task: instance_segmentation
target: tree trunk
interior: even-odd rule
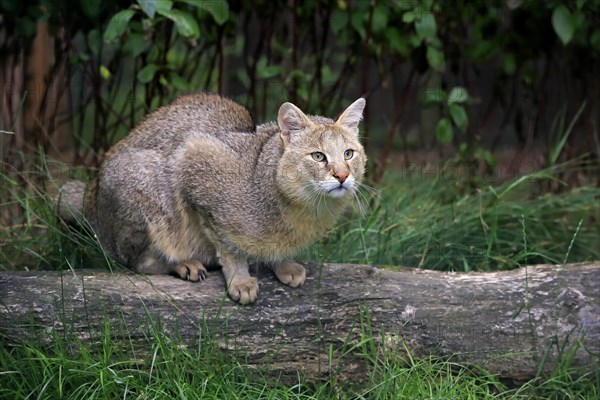
[[[310,263],[304,287],[294,289],[281,285],[266,271],[258,271],[260,290],[258,302],[249,306],[240,306],[224,296],[225,283],[220,272],[209,273],[207,280],[200,283],[185,282],[169,276],[147,276],[99,271],[31,272],[0,272],[0,334],[15,342],[48,337],[48,331],[73,333],[88,343],[100,338],[106,318],[110,320],[112,341],[123,340],[144,343],[148,316],[159,319],[163,330],[193,343],[203,331],[215,336],[223,348],[245,356],[250,364],[268,363],[269,368],[294,374],[300,370],[315,378],[333,368],[341,367],[345,377],[356,378],[365,370],[358,356],[341,355],[345,346],[357,343],[365,329],[372,329],[375,339],[387,349],[402,351],[406,346],[416,358],[431,354],[478,364],[503,378],[522,380],[531,378],[544,358],[544,368],[550,369],[557,361],[561,347],[577,349],[572,364],[585,366],[597,363],[600,350],[600,264],[581,264],[560,266],[544,265],[510,271],[466,274],[406,269],[387,269],[360,265],[326,264],[320,267]],[[331,348],[335,350],[331,361],[328,355]]]

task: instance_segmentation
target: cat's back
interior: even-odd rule
[[[255,134],[256,127],[250,112],[244,107],[233,101],[218,95],[203,93],[196,94],[181,96],[169,105],[160,108],[147,116],[130,132],[128,136],[115,145],[109,152],[108,157],[127,149],[141,149],[156,150],[167,156],[188,140],[204,135],[225,136],[233,132],[249,135]]]
[[[246,108],[235,102],[220,95],[201,93],[199,94],[183,96],[174,101],[169,108],[169,114],[178,119],[178,117],[187,119],[185,125],[208,133],[229,132],[236,132],[251,133],[255,131],[256,127],[253,119],[250,113]]]

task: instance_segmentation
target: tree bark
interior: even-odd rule
[[[94,342],[101,336],[106,319],[110,322],[112,339],[144,343],[149,316],[160,321],[161,329],[196,345],[202,331],[217,339],[223,349],[242,355],[249,364],[260,364],[279,372],[295,373],[300,370],[315,378],[339,367],[344,377],[355,379],[365,370],[357,352],[341,355],[371,329],[381,351],[409,351],[416,358],[431,354],[477,364],[502,378],[524,380],[533,377],[543,358],[545,370],[558,363],[560,349],[576,349],[573,365],[597,367],[600,350],[600,264],[544,265],[510,271],[479,273],[446,273],[431,271],[342,264],[308,265],[307,279],[303,287],[294,289],[281,285],[266,271],[258,271],[260,290],[258,301],[251,306],[240,306],[224,296],[225,283],[220,272],[210,272],[206,281],[199,283],[186,282],[169,276],[152,276],[85,270],[58,272],[0,272],[0,333],[11,341],[44,340],[49,332],[72,333],[86,342]]]

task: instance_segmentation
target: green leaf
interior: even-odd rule
[[[126,9],[119,12],[112,17],[109,22],[104,33],[104,40],[107,42],[111,42],[119,38],[126,31],[129,22],[134,15],[136,11],[130,9]]]
[[[137,0],[137,2],[146,15],[151,19],[154,19],[157,10],[169,10],[173,7],[173,2],[169,0]]]
[[[421,41],[419,37],[415,34],[409,34],[408,37],[408,41],[412,48],[417,48],[421,46]]]
[[[464,107],[458,104],[450,104],[449,108],[452,119],[454,123],[461,131],[465,132],[467,128],[469,123],[468,116]]]
[[[444,117],[438,123],[436,127],[436,138],[438,142],[443,143],[451,143],[453,136],[453,131],[451,122],[448,118]]]
[[[282,73],[284,69],[278,65],[267,65],[267,61],[265,56],[258,61],[256,68],[257,73],[257,77],[261,79],[266,79],[274,77]]]
[[[473,156],[478,159],[483,159],[487,164],[491,166],[497,164],[495,158],[492,153],[488,150],[479,147],[475,149]]]
[[[99,55],[100,53],[102,43],[102,39],[101,35],[99,31],[95,29],[92,29],[88,34],[88,44],[92,54],[95,55]]]
[[[386,27],[388,22],[388,11],[386,6],[379,5],[373,9],[372,28],[374,32],[379,32],[383,31]]]
[[[237,69],[236,74],[237,79],[240,81],[244,88],[249,88],[250,86],[250,78],[246,69]]]
[[[137,2],[140,6],[143,12],[151,19],[153,19],[155,15],[156,9],[156,2],[153,0],[137,0]]]
[[[469,56],[475,60],[479,61],[483,61],[493,56],[498,49],[497,45],[491,41],[483,40],[478,40],[468,51]]]
[[[198,38],[200,35],[200,30],[198,25],[195,19],[192,15],[185,11],[181,10],[169,10],[157,9],[156,11],[160,14],[168,18],[174,22],[177,30],[182,36],[189,38]]]
[[[324,65],[321,69],[321,74],[324,85],[333,85],[336,80],[337,80],[339,75],[333,72],[330,66],[328,65]]]
[[[398,53],[406,57],[409,54],[410,50],[407,39],[403,36],[397,28],[393,27],[386,28],[385,34],[389,43],[391,48]]]
[[[558,5],[554,10],[552,16],[552,25],[556,33],[560,39],[563,44],[566,45],[570,42],[573,37],[576,27],[574,18],[570,11],[563,5]]]
[[[79,52],[78,55],[78,57],[81,61],[86,62],[90,61],[91,59],[90,55],[86,54],[88,53]]]
[[[466,88],[459,86],[455,86],[457,87],[452,88],[448,96],[448,104],[457,103],[463,103],[467,101],[468,101],[469,95],[468,97],[468,92]]]
[[[146,50],[148,44],[145,40],[143,34],[139,33],[132,33],[128,35],[128,36],[126,41],[123,46],[123,51],[126,53],[131,54],[134,58],[139,56],[141,54]]]
[[[284,81],[284,85],[290,85],[294,84],[297,85],[296,88],[299,93],[305,93],[307,89],[306,84],[307,78],[307,74],[303,70],[296,68],[286,73],[285,79]]]
[[[228,20],[229,16],[229,9],[227,1],[225,0],[178,0],[209,12],[217,24],[222,25]]]
[[[415,20],[415,30],[418,36],[423,40],[431,40],[436,37],[437,28],[435,19],[433,13],[424,13],[421,17]]]
[[[360,13],[353,13],[351,17],[351,24],[354,29],[358,32],[362,39],[365,39],[366,37],[365,23],[364,14]]]
[[[402,20],[403,22],[409,24],[411,23],[415,20],[415,16],[414,12],[410,11],[406,12],[402,15]]]
[[[138,72],[137,77],[138,80],[142,83],[147,83],[151,81],[154,77],[154,76],[159,69],[159,66],[155,64],[148,64]]]
[[[160,46],[150,46],[150,50],[148,53],[146,60],[147,63],[157,63],[161,61],[163,56],[163,51]]]
[[[347,27],[349,19],[349,13],[346,12],[339,9],[335,9],[331,16],[331,29],[336,35],[345,28]]]
[[[438,104],[447,101],[447,93],[443,89],[439,88],[427,88],[424,93],[420,100],[421,104],[425,106],[433,105],[434,104]]]
[[[111,75],[110,71],[109,70],[106,66],[102,65],[101,64],[99,68],[100,76],[105,80],[106,80],[110,79]]]
[[[180,91],[188,91],[191,89],[190,85],[191,84],[184,79],[184,78],[179,75],[175,73],[171,73],[169,76],[169,80],[172,86],[176,89]]]
[[[439,72],[443,72],[445,67],[445,62],[444,53],[440,51],[432,46],[427,46],[426,58],[430,67],[435,70]]]
[[[166,57],[169,68],[176,70],[178,70],[184,67],[183,63],[185,62],[187,51],[187,46],[181,41],[176,41],[169,49]]]

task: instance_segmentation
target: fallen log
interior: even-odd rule
[[[388,349],[408,349],[414,357],[435,355],[478,364],[502,378],[524,380],[533,377],[543,357],[545,369],[550,369],[557,362],[560,351],[578,345],[572,365],[597,367],[600,350],[600,263],[565,265],[543,265],[510,271],[478,273],[448,273],[409,269],[388,269],[371,266],[337,264],[307,265],[307,278],[303,287],[294,289],[281,285],[266,271],[258,271],[260,290],[258,301],[251,306],[240,306],[224,296],[224,282],[221,273],[209,273],[207,280],[200,283],[187,282],[168,276],[141,276],[129,273],[83,270],[60,272],[0,272],[0,334],[10,341],[43,340],[49,331],[73,333],[86,342],[93,342],[99,338],[107,317],[112,327],[112,340],[143,341],[149,317],[160,319],[162,328],[192,342],[199,339],[199,330],[207,330],[219,340],[223,347],[245,356],[248,363],[261,364],[268,360],[268,367],[280,371],[303,371],[314,378],[328,370],[328,349],[337,349],[333,360],[343,366],[345,376],[354,377],[364,372],[359,361],[335,358],[360,338],[366,323],[376,339]]]

